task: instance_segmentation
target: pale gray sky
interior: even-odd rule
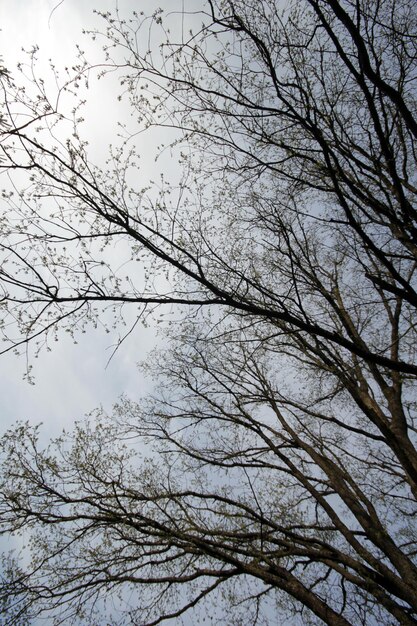
[[[99,405],[109,409],[122,392],[135,398],[146,392],[146,383],[136,367],[137,362],[143,360],[154,343],[155,334],[153,329],[145,329],[140,326],[129,340],[125,342],[106,368],[106,364],[118,335],[110,336],[100,327],[96,330],[91,329],[78,338],[79,344],[75,346],[65,334],[50,352],[42,351],[38,359],[31,358],[36,385],[32,386],[22,380],[26,365],[24,358],[17,358],[11,353],[0,357],[0,432],[20,419],[45,423],[47,435],[57,435],[63,426],[70,427],[71,423]],[[24,59],[22,48],[28,49],[37,43],[39,47],[38,74],[47,78],[50,58],[59,69],[76,62],[76,42],[93,58],[100,58],[100,47],[81,33],[82,29],[95,27],[101,22],[92,12],[96,5],[102,11],[114,9],[115,0],[99,0],[98,3],[81,0],[0,0],[0,53],[7,68],[14,74],[17,62]],[[105,156],[106,147],[115,137],[116,123],[121,110],[117,104],[115,86],[109,81],[102,81],[89,90],[84,132],[89,136],[91,160],[98,161]],[[132,7],[138,9],[138,1],[118,0],[119,11],[128,13]],[[157,0],[143,0],[140,7],[150,13],[162,4]],[[177,1],[168,2],[171,8]],[[179,8],[183,4],[178,0]]]

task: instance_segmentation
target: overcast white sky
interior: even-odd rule
[[[28,420],[33,423],[43,422],[44,441],[60,434],[62,428],[70,429],[73,423],[100,405],[109,411],[122,393],[135,400],[146,394],[151,387],[135,365],[144,359],[157,340],[155,329],[138,326],[135,332],[121,347],[106,367],[118,335],[109,336],[102,327],[78,337],[79,345],[74,345],[70,338],[63,333],[51,352],[42,351],[38,359],[31,359],[35,381],[33,387],[22,380],[26,365],[24,357],[18,358],[11,353],[0,356],[0,434],[20,420]],[[21,48],[30,49],[34,44],[39,46],[38,74],[47,77],[50,58],[58,68],[72,65],[76,59],[75,43],[80,43],[90,58],[99,57],[98,49],[81,31],[98,25],[100,21],[92,14],[95,7],[102,11],[111,10],[117,4],[121,13],[128,13],[135,9],[149,14],[162,5],[171,10],[183,8],[184,0],[51,0],[0,0],[0,54],[7,69],[13,74],[18,62],[24,58]],[[115,125],[121,107],[116,104],[117,92],[111,89],[111,82],[102,82],[89,92],[86,129],[91,148],[90,157],[93,162],[105,158],[106,146],[114,139]],[[149,164],[143,163],[145,176],[150,174],[153,159],[150,155]],[[144,145],[143,152],[152,155],[152,146]],[[193,8],[197,8],[195,0],[188,0]],[[14,547],[20,548],[21,542],[17,539]]]
[[[134,364],[144,359],[154,342],[154,330],[140,327],[130,339],[126,341],[106,368],[106,364],[117,336],[110,337],[100,328],[83,335],[78,345],[74,345],[68,337],[62,337],[51,352],[42,352],[39,358],[32,361],[36,384],[31,386],[22,380],[25,367],[24,359],[8,354],[0,357],[0,432],[20,419],[36,422],[43,421],[48,435],[58,434],[63,426],[69,427],[71,423],[99,405],[109,409],[122,392],[135,399],[146,391],[146,383]],[[81,34],[81,29],[96,26],[99,20],[92,12],[97,5],[102,12],[114,8],[116,0],[101,0],[95,1],[75,0],[0,0],[0,53],[7,68],[13,73],[17,63],[23,57],[21,48],[29,49],[34,43],[40,46],[38,67],[40,74],[47,69],[49,57],[59,68],[76,61],[75,43],[80,42],[83,49],[94,54],[90,40]],[[93,113],[88,122],[88,133],[91,144],[98,154],[102,154],[114,131],[116,93],[91,90],[92,103],[88,110]],[[162,4],[157,0],[119,0],[118,5],[121,13],[140,8],[150,13]],[[182,0],[169,0],[164,3],[172,9],[175,5],[182,6]],[[110,90],[110,84],[104,85],[99,88]],[[103,97],[107,104],[103,108]]]

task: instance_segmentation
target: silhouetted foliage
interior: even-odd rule
[[[61,327],[76,334],[87,323],[101,318],[103,306],[114,309],[116,323],[127,307],[138,311],[137,320],[161,305],[175,305],[176,319],[165,327],[170,347],[154,355],[146,366],[161,382],[153,397],[136,403],[124,398],[109,417],[101,412],[43,450],[34,428],[21,425],[4,436],[0,511],[3,533],[27,533],[33,558],[6,587],[10,598],[30,615],[47,614],[54,623],[100,623],[102,613],[113,624],[156,624],[195,609],[193,616],[235,625],[285,623],[345,625],[417,624],[417,578],[416,321],[416,98],[417,10],[414,0],[307,0],[282,7],[278,0],[221,0],[205,3],[193,32],[169,33],[171,16],[157,12],[150,18],[135,14],[129,21],[107,13],[102,77],[116,72],[137,125],[120,149],[109,153],[108,169],[92,166],[82,139],[62,140],[60,115],[41,84],[37,100],[5,84],[5,112],[9,126],[2,136],[3,169],[18,181],[13,194],[3,193],[10,209],[1,220],[3,261],[1,272],[4,349],[47,343]],[[139,186],[134,133],[157,126],[175,130],[170,153],[182,166],[182,183]],[[89,66],[85,60],[75,82],[84,80]],[[19,330],[20,336],[10,334],[11,320]]]

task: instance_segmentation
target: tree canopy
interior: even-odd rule
[[[324,623],[334,626],[417,623],[416,303],[417,9],[414,0],[308,0],[284,4],[275,0],[209,0],[192,7],[192,30],[174,28],[179,14],[100,14],[105,26],[90,35],[103,43],[103,63],[94,69],[84,56],[58,94],[74,91],[97,71],[103,81],[115,74],[132,115],[104,166],[92,164],[77,107],[69,119],[36,73],[28,90],[4,72],[0,167],[13,183],[2,192],[7,210],[1,218],[0,320],[4,350],[40,349],[63,329],[75,335],[111,311],[117,326],[125,311],[135,311],[129,341],[137,340],[136,323],[169,310],[175,313],[163,327],[168,343],[143,366],[160,382],[153,396],[142,400],[122,398],[110,416],[100,411],[45,448],[38,442],[38,429],[22,423],[2,437],[1,532],[30,537],[30,559],[18,564],[5,554],[0,599],[7,604],[5,625],[46,614],[53,624],[75,623],[154,624],[188,617],[225,624]],[[140,181],[140,132],[163,128],[170,144],[160,149],[181,167],[179,184],[164,175],[158,183]]]

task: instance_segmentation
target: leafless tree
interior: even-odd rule
[[[275,0],[218,0],[204,4],[198,28],[176,40],[163,13],[123,20],[117,15],[105,15],[103,74],[116,71],[140,129],[157,126],[176,130],[170,154],[178,157],[184,173],[181,184],[137,189],[134,132],[120,149],[109,153],[108,169],[93,166],[76,131],[71,141],[62,140],[62,117],[42,86],[36,100],[16,90],[8,76],[3,89],[8,126],[2,137],[3,169],[18,181],[14,193],[3,193],[11,208],[2,221],[4,262],[0,273],[5,349],[46,342],[62,327],[74,333],[110,306],[117,317],[128,304],[141,317],[151,306],[176,305],[185,314],[166,328],[171,347],[146,365],[162,381],[154,397],[135,403],[124,398],[111,416],[100,414],[42,450],[35,429],[23,425],[3,436],[2,531],[30,536],[32,562],[13,567],[3,586],[15,615],[45,614],[55,623],[102,623],[102,613],[111,623],[154,624],[191,612],[220,624],[303,623],[340,625],[417,624],[417,576],[416,323],[416,101],[417,9],[413,0],[307,0],[283,7]],[[108,250],[118,245],[141,270],[117,269]],[[88,62],[78,68],[77,81],[85,79]],[[20,336],[9,335],[10,320],[15,320]]]

